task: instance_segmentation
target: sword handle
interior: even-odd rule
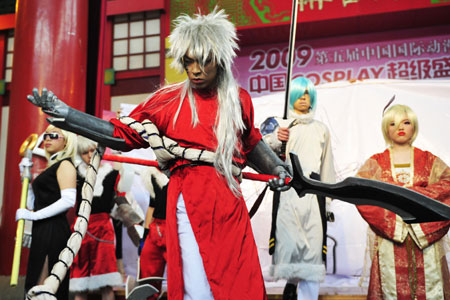
[[[280,201],[280,196],[281,192],[277,191],[274,191],[273,194],[272,218],[271,228],[269,240],[269,254],[271,255],[273,254],[275,250],[276,238],[276,226],[278,209]]]
[[[282,141],[281,148],[279,156],[282,161],[286,161],[286,147],[287,143],[286,141]]]

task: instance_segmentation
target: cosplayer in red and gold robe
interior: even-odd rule
[[[397,215],[382,208],[371,206],[358,206],[359,212],[375,233],[368,299],[397,299],[401,300],[450,299],[450,277],[442,240],[449,230],[450,221],[411,224],[407,224]],[[377,180],[406,187],[442,202],[450,205],[450,168],[438,157],[429,152],[413,147],[412,144],[418,132],[418,124],[416,114],[406,105],[394,105],[384,113],[382,124],[383,135],[387,143],[391,146],[382,153],[375,154],[365,162],[358,172],[359,177]]]

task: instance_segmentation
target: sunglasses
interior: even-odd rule
[[[52,139],[53,140],[60,139],[58,138],[63,138],[65,137],[57,133],[46,133],[43,135],[43,139],[46,140],[48,138]]]

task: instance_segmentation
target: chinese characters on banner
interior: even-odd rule
[[[299,7],[300,11],[304,11],[305,10],[305,6],[308,6],[310,10],[314,10],[315,8],[319,10],[322,10],[324,7],[325,2],[329,3],[331,2],[335,2],[332,0],[300,0],[299,3]],[[348,4],[357,3],[360,1],[358,0],[342,0],[342,7],[344,7],[345,8]],[[315,5],[316,3],[317,5],[317,6]],[[340,1],[335,1],[338,2]]]
[[[310,79],[317,85],[330,82],[344,80],[359,80],[385,78],[390,79],[429,79],[450,78],[450,27],[446,26],[435,29],[420,29],[421,34],[410,30],[399,32],[384,33],[382,40],[379,33],[360,37],[350,37],[332,38],[308,41],[297,41],[295,49],[295,60],[293,68],[293,77],[304,76]],[[285,90],[286,80],[287,54],[288,50],[285,44],[275,44],[244,48],[236,59],[235,64],[240,85],[249,91],[253,97]],[[405,39],[395,37],[408,35],[416,37],[403,38]],[[370,43],[370,39],[378,41]]]

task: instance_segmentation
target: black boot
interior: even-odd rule
[[[297,291],[297,286],[293,284],[289,283],[287,283],[284,289],[283,294],[283,300],[297,300],[297,294],[296,289]]]

